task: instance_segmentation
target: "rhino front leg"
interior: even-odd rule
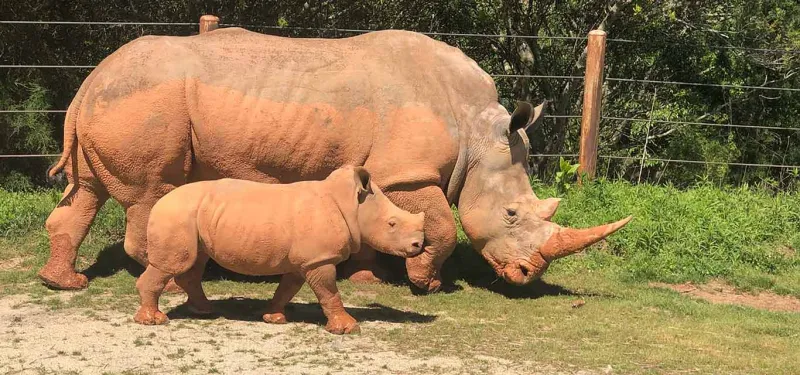
[[[377,251],[365,245],[358,252],[351,254],[349,259],[341,264],[342,275],[355,283],[379,283],[387,278],[387,271],[377,263]]]
[[[297,273],[289,273],[283,275],[281,279],[278,287],[268,305],[266,313],[262,317],[265,322],[276,324],[283,324],[287,323],[287,319],[285,315],[285,307],[302,287],[304,281],[303,276]]]
[[[385,193],[397,206],[413,213],[424,212],[425,216],[424,230],[425,234],[425,240],[424,251],[418,256],[406,259],[406,267],[409,279],[415,286],[430,293],[438,291],[442,287],[441,269],[446,259],[452,254],[457,242],[456,227],[452,212],[442,190],[436,186],[427,186],[414,190],[393,189]]]
[[[336,283],[336,268],[334,264],[325,264],[306,272],[305,278],[310,287],[317,297],[327,319],[326,330],[335,334],[340,334],[359,333],[360,329],[356,320],[345,311]]]
[[[81,185],[76,188],[74,184],[69,184],[65,190],[61,201],[46,220],[46,228],[49,235],[51,250],[49,259],[45,266],[39,271],[38,276],[49,286],[59,289],[81,289],[87,287],[88,283],[86,276],[75,272],[75,264],[78,250],[90,227],[98,211],[108,198],[108,193],[100,188],[91,188]]]

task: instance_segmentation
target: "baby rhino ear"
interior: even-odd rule
[[[371,178],[369,172],[365,168],[361,167],[354,167],[354,176],[356,184],[356,190],[359,196],[360,197],[366,193],[371,193],[370,182]]]

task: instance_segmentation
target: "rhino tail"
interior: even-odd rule
[[[85,93],[97,71],[96,68],[87,78],[81,86],[75,97],[69,107],[66,114],[64,124],[64,147],[60,158],[55,164],[48,168],[47,175],[48,180],[52,182],[60,179],[64,169],[71,155],[73,162],[73,168],[78,168],[76,163],[78,142],[77,131],[78,114],[84,98]],[[77,171],[73,171],[73,175],[77,178]]]

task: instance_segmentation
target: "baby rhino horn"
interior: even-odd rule
[[[540,253],[545,260],[550,261],[572,254],[576,253],[612,234],[626,225],[632,219],[632,215],[628,217],[613,223],[603,225],[585,229],[579,229],[558,227],[555,231],[540,249]]]

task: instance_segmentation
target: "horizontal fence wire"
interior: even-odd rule
[[[800,165],[792,165],[770,164],[749,163],[729,162],[705,161],[691,160],[669,159],[645,157],[644,161],[653,161],[673,163],[703,164],[720,165],[744,166],[747,167],[759,167],[782,168],[800,168]],[[628,156],[599,155],[598,158],[629,160],[642,160],[642,157]]]
[[[199,22],[129,22],[107,21],[45,21],[23,20],[0,20],[0,24],[31,24],[54,25],[92,25],[115,26],[198,26]],[[498,38],[541,39],[566,40],[585,40],[589,37],[579,36],[547,36],[491,34],[444,32],[428,32],[414,31],[426,35],[443,36]],[[220,27],[235,27],[250,28],[317,31],[358,33],[367,33],[381,30],[367,29],[329,28],[298,27],[270,25],[256,25],[225,23],[220,23]],[[771,53],[777,53],[800,54],[800,50],[792,49],[774,49],[724,45],[708,45],[707,47],[713,49],[724,49]],[[646,44],[652,44],[648,42],[618,38],[606,38],[608,42]]]
[[[800,88],[771,87],[765,86],[732,85],[728,84],[717,84],[690,82],[647,80],[609,77],[604,79],[607,81],[629,82],[653,84],[698,86],[727,88],[736,89],[748,89],[778,91],[800,92]],[[584,80],[583,76],[544,75],[509,74],[488,74],[496,78],[532,78],[555,79]],[[97,65],[0,65],[0,68],[6,68],[10,69],[17,68],[29,68],[33,69],[38,68],[49,69],[54,68],[77,69],[93,69]]]
[[[704,83],[690,82],[668,81],[622,78],[611,77],[609,78],[605,78],[606,81],[619,82],[627,82],[640,83],[653,84],[676,85],[701,86],[708,87],[714,87],[738,89],[774,90],[775,91],[785,91],[800,92],[800,88],[771,87],[767,86],[736,85],[728,84],[718,84]]]
[[[734,166],[757,167],[800,169],[800,165],[761,164],[757,163],[722,162],[712,161],[686,160],[644,157],[644,161],[654,161],[672,163],[697,164],[726,165]],[[642,156],[624,156],[602,155],[598,155],[597,158],[608,159],[629,160],[642,161]],[[561,157],[578,157],[578,154],[531,154],[530,157],[548,157],[552,158]]]
[[[753,125],[725,124],[701,122],[682,121],[674,120],[654,120],[642,118],[609,117],[603,115],[601,119],[613,121],[649,122],[654,123],[674,124],[681,125],[704,126],[720,127],[743,128],[777,130],[781,130],[798,131],[800,128]]]
[[[0,110],[0,113],[65,113],[68,111],[64,110]]]
[[[58,157],[62,155],[60,154],[19,154],[17,155],[0,155],[0,159],[7,158],[35,158],[54,157]]]
[[[115,26],[199,26],[199,22],[128,22],[106,21],[40,21],[18,20],[0,20],[0,24],[32,24],[55,25],[92,25]]]

